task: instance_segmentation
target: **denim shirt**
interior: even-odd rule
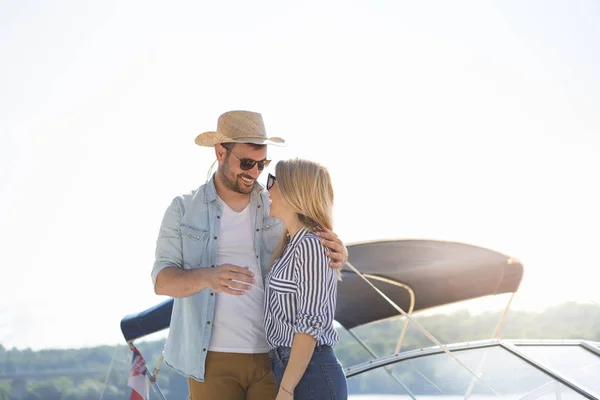
[[[220,231],[220,221],[223,205],[216,192],[213,176],[209,181],[191,193],[176,197],[166,211],[160,229],[156,247],[155,261],[151,275],[155,286],[158,273],[163,269],[170,266],[186,269],[205,268],[215,267],[216,259],[217,243]],[[213,315],[215,310],[215,297],[212,289],[205,289],[187,298],[175,298],[173,308],[168,336],[164,351],[164,361],[172,368],[184,376],[204,382],[205,362],[211,336]],[[249,203],[251,217],[255,254],[264,276],[268,270],[272,255],[283,234],[284,225],[281,221],[269,216],[269,201],[268,192],[256,182]]]

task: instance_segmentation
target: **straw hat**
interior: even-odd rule
[[[285,145],[285,140],[279,137],[267,137],[263,120],[261,114],[248,111],[230,111],[221,115],[218,119],[217,130],[204,132],[196,137],[195,143],[200,146],[205,146],[212,147],[221,143],[245,143],[264,144]]]

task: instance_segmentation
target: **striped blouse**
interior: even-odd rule
[[[280,346],[291,347],[295,333],[302,332],[310,335],[317,341],[316,345],[328,345],[332,346],[338,343],[339,339],[333,325],[334,315],[336,306],[337,284],[337,274],[335,269],[329,266],[325,248],[318,237],[304,228],[295,235],[287,246],[282,255],[273,265],[265,277],[265,313],[264,322],[268,344],[272,349]]]

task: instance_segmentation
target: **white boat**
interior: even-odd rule
[[[383,240],[348,245],[349,259],[342,271],[342,281],[338,286],[336,320],[373,358],[345,369],[350,399],[361,400],[384,399],[452,400],[458,399],[600,399],[600,343],[582,340],[505,340],[497,336],[523,276],[523,265],[516,259],[489,249],[462,243],[432,240]],[[506,293],[512,294],[497,325],[487,340],[453,344],[441,343],[411,317],[415,314],[441,306],[478,298]],[[136,352],[135,341],[147,335],[168,328],[173,300],[168,300],[148,310],[122,318],[121,327],[125,339]],[[394,317],[405,315],[405,325],[398,335],[398,344],[392,354],[379,358],[355,332],[356,328]],[[409,323],[413,325],[431,340],[432,347],[403,351],[402,347]],[[146,374],[159,397],[166,399],[156,381],[158,367],[152,372],[146,368]]]

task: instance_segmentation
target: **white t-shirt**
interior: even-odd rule
[[[250,205],[238,214],[224,203],[221,219],[220,230],[216,259],[217,265],[226,264],[226,263],[249,268],[254,274],[255,284],[243,295],[233,295],[225,293],[216,293],[216,304],[209,350],[217,352],[252,353],[266,353],[269,349],[263,324],[264,289],[261,270],[258,264],[254,247],[254,238],[251,230]]]

